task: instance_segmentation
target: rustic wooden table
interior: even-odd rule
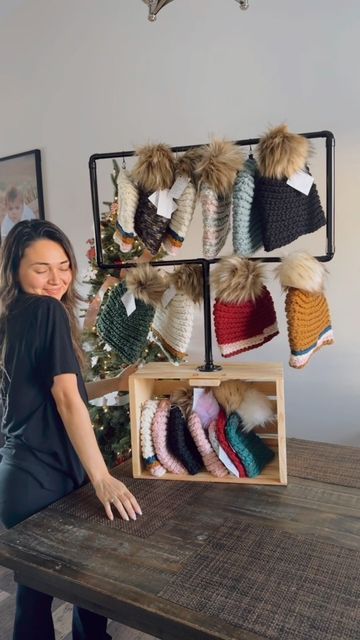
[[[329,542],[351,550],[359,550],[360,489],[353,488],[290,476],[288,487],[209,484],[161,527],[147,537],[134,536],[124,531],[48,508],[0,536],[0,564],[14,570],[17,581],[70,602],[77,604],[165,640],[259,640],[264,637],[200,612],[196,612],[163,599],[158,595],[189,560],[194,552],[205,544],[210,535],[226,521],[241,520],[260,527],[264,526],[294,534],[314,536],[317,541]],[[151,492],[156,481],[137,480],[146,485],[146,491]]]

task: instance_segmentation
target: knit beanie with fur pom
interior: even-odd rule
[[[305,252],[294,252],[282,260],[277,272],[282,286],[286,291],[285,309],[287,318],[289,344],[291,353],[289,363],[293,368],[303,368],[308,362],[311,356],[323,346],[332,344],[334,340],[328,303],[324,294],[324,287],[326,271],[322,263],[315,258]]]
[[[262,239],[261,220],[259,214],[258,208],[254,206],[254,198],[255,182],[257,175],[257,163],[251,155],[245,162],[243,169],[239,172],[236,178],[233,190],[233,247],[236,254],[243,256],[249,256],[256,252],[262,245]]]
[[[216,297],[213,311],[216,337],[222,356],[229,357],[258,347],[269,341],[278,334],[278,329],[275,310],[272,298],[269,291],[263,283],[263,268],[260,263],[236,256],[232,256],[221,260],[214,270],[212,276],[212,281]]]

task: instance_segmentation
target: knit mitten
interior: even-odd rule
[[[114,240],[119,246],[122,253],[128,253],[133,247],[135,235],[134,224],[134,220],[135,214],[138,204],[139,197],[137,188],[126,171],[120,168],[117,180],[118,194],[118,206],[116,228],[114,235]]]
[[[205,258],[211,259],[216,257],[225,244],[230,228],[231,195],[237,172],[242,168],[244,162],[242,153],[238,147],[232,143],[220,140],[215,140],[202,149],[202,157],[197,166],[196,171],[199,177],[200,193],[200,199],[202,207],[203,221],[203,250]]]
[[[313,354],[325,345],[333,344],[334,340],[328,303],[324,294],[324,288],[326,272],[324,266],[315,258],[304,252],[294,252],[282,260],[281,264],[278,269],[278,273],[282,286],[286,291],[285,309],[287,318],[288,336],[291,351],[289,363],[291,367],[302,368],[306,365]]]
[[[166,469],[161,464],[157,458],[153,442],[153,439],[151,430],[152,422],[159,404],[158,400],[150,400],[145,401],[142,407],[140,422],[140,433],[141,451],[147,471],[148,469],[151,474],[157,477],[160,477],[166,473]]]
[[[134,220],[134,227],[137,235],[152,255],[156,255],[160,249],[163,238],[169,224],[169,218],[158,214],[157,207],[148,199],[152,194],[157,191],[168,189],[173,185],[175,173],[175,159],[170,148],[162,144],[156,145],[148,145],[143,147],[138,150],[138,160],[132,172],[132,179],[136,182],[139,193],[139,199]]]
[[[258,476],[262,470],[274,457],[274,453],[254,431],[246,432],[242,430],[242,422],[240,417],[237,413],[233,413],[228,417],[225,429],[227,441],[232,448],[241,460],[245,468],[247,476],[252,478]]]
[[[309,144],[307,139],[302,136],[290,133],[287,126],[283,125],[271,130],[260,140],[258,150],[259,176],[256,182],[255,195],[255,206],[261,216],[262,234],[265,251],[270,251],[288,244],[292,242],[300,236],[314,232],[325,225],[326,220],[315,184],[313,182],[308,196],[287,184],[287,180],[300,170],[307,171],[306,165],[309,153]]]
[[[255,181],[257,170],[257,163],[251,155],[245,162],[244,167],[238,174],[235,181],[233,191],[233,247],[235,253],[244,256],[249,256],[256,252],[262,245],[262,240],[261,221],[258,210],[254,205],[254,199]]]
[[[259,347],[278,335],[278,329],[273,301],[269,292],[263,283],[263,268],[260,263],[235,256],[221,260],[213,271],[212,280],[216,297],[213,311],[216,337],[222,356],[229,357]]]

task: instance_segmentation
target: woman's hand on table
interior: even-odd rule
[[[106,514],[110,520],[114,519],[113,509],[117,510],[122,519],[128,521],[131,519],[136,521],[137,515],[142,515],[141,509],[135,497],[122,482],[108,474],[104,477],[98,480],[93,482],[93,484],[97,497],[104,506]]]

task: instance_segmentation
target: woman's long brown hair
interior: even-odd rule
[[[6,343],[6,322],[13,303],[21,291],[18,275],[21,261],[27,248],[39,239],[47,239],[57,243],[63,248],[69,260],[72,273],[72,279],[68,289],[61,301],[68,313],[74,349],[82,367],[84,363],[84,356],[80,343],[80,333],[76,313],[77,303],[83,299],[76,290],[77,264],[71,243],[65,234],[54,224],[48,221],[34,219],[34,220],[18,222],[10,231],[1,247],[0,260],[0,328],[1,362],[4,357],[4,347]]]

